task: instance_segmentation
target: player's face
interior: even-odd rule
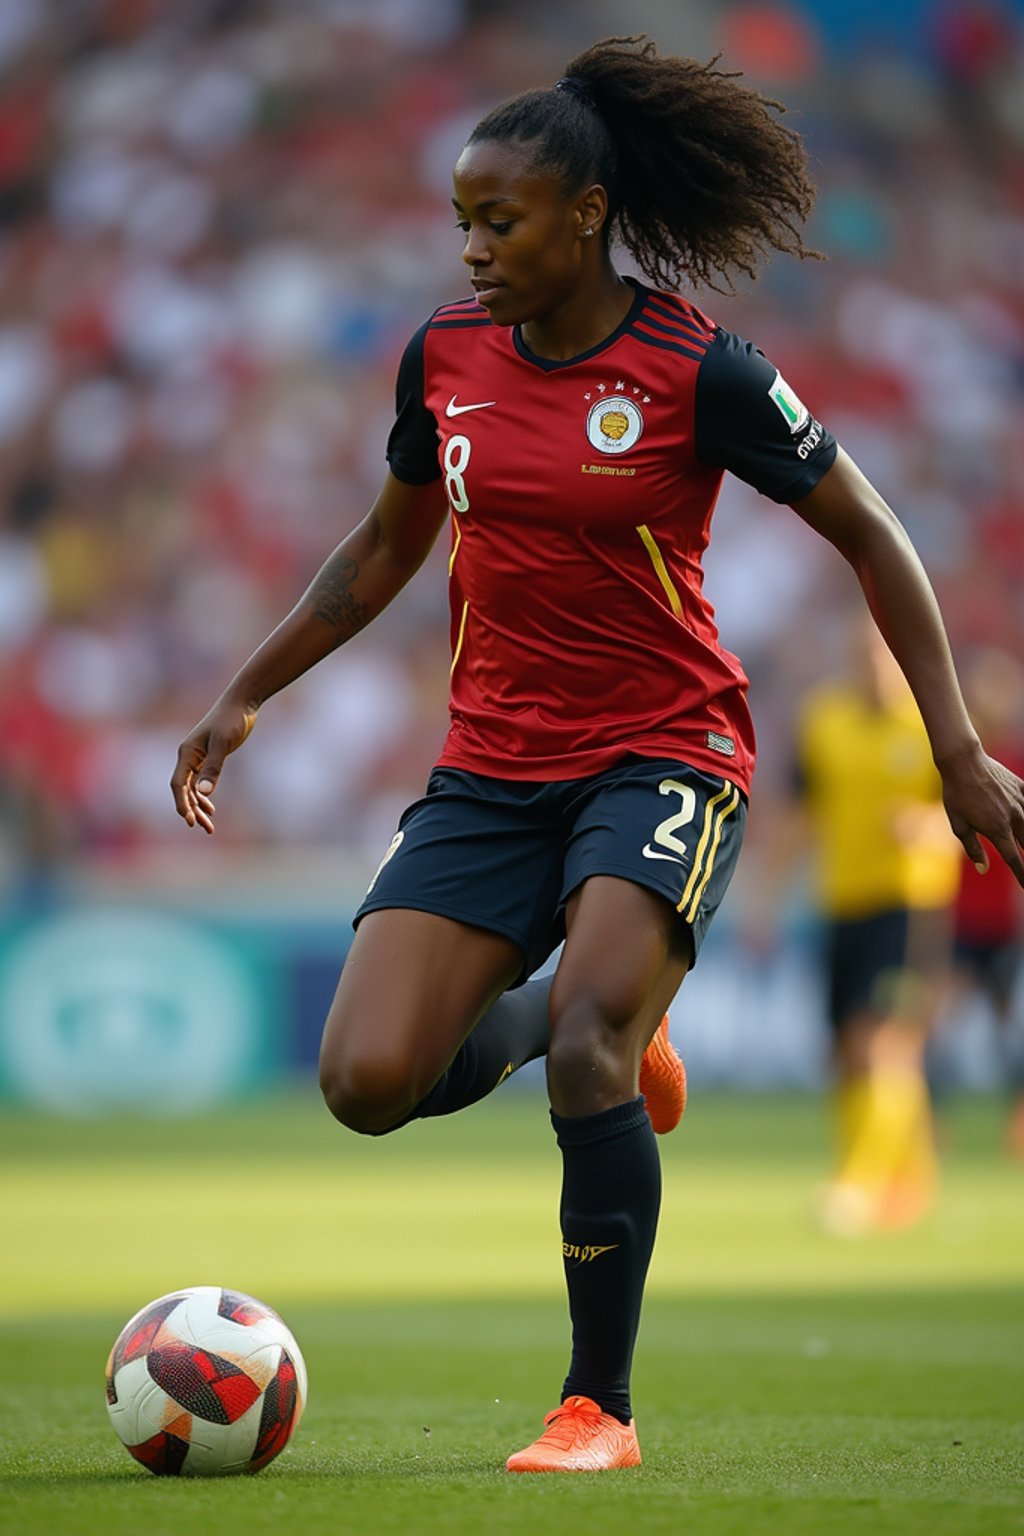
[[[454,197],[457,225],[467,236],[463,256],[479,301],[498,325],[520,324],[550,315],[570,298],[579,279],[582,259],[584,214],[557,177],[534,166],[524,147],[484,141],[465,148],[454,170]]]

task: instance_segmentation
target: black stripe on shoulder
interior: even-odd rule
[[[463,329],[482,329],[491,327],[492,323],[489,317],[477,319],[473,318],[461,319],[444,319],[431,321],[428,327],[431,331],[440,330]]]
[[[699,308],[696,304],[679,293],[660,289],[647,289],[648,298],[673,312],[692,319],[701,324],[710,327],[713,323]]]
[[[687,338],[689,344],[684,346],[680,342],[667,340],[646,333],[639,329],[639,321],[630,328],[630,332],[636,339],[653,347],[677,353],[697,362],[702,361],[710,343],[705,344],[698,338]]]
[[[467,312],[483,313],[475,296],[462,300],[442,305],[435,310],[433,319],[455,317]]]
[[[694,304],[681,295],[659,291],[650,291],[649,298],[675,317],[689,321],[708,331],[715,330],[715,323]]]
[[[670,304],[659,296],[651,300],[647,307],[652,313],[652,317],[657,316],[687,332],[698,336],[704,340],[710,341],[714,334],[713,329],[701,320],[680,301],[678,307]]]
[[[661,313],[646,311],[638,318],[638,322],[653,328],[678,341],[693,344],[710,344],[711,338],[693,328],[662,318]]]

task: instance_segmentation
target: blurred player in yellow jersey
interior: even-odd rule
[[[798,728],[797,767],[800,795],[814,833],[817,852],[816,895],[825,922],[829,1014],[834,1036],[838,1162],[824,1197],[821,1218],[828,1229],[843,1235],[908,1224],[926,1212],[935,1194],[937,1172],[931,1110],[924,1069],[926,1042],[950,956],[951,913],[958,882],[959,848],[943,812],[940,781],[918,709],[901,674],[872,622],[863,618],[853,630],[850,676],[816,690],[805,702]]]

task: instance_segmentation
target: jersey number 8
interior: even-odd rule
[[[445,485],[449,500],[453,511],[462,514],[468,511],[469,505],[464,476],[471,454],[471,442],[465,435],[453,435],[446,444],[443,460],[445,472]]]

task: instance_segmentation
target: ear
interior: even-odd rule
[[[608,197],[605,188],[598,183],[587,188],[576,200],[575,213],[577,233],[582,237],[588,237],[599,234],[607,219],[608,207]]]

